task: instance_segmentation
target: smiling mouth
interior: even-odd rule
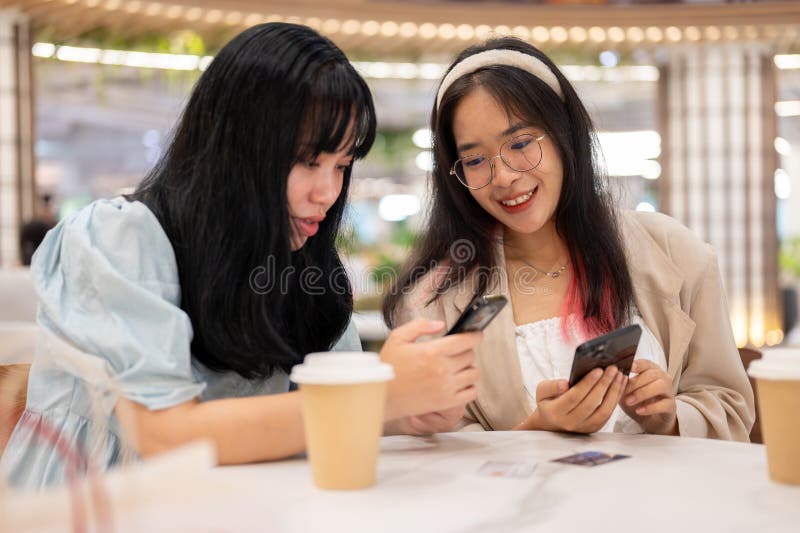
[[[520,195],[512,199],[508,200],[500,201],[501,204],[507,207],[513,207],[524,203],[530,200],[537,190],[538,186],[530,191],[526,193]]]

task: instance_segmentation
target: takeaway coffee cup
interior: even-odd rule
[[[751,363],[749,367],[749,374],[756,379],[759,405],[759,412],[767,455],[770,479],[778,482],[792,484],[800,484],[800,410],[800,349],[774,349],[765,352],[764,357]]]
[[[307,451],[315,484],[322,489],[350,490],[365,488],[374,484],[387,388],[387,382],[395,377],[391,365],[382,362],[377,354],[368,352],[326,352],[307,355],[303,363],[292,368],[291,379],[300,386]]]

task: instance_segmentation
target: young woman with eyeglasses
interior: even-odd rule
[[[484,341],[475,351],[480,374],[477,399],[469,404],[459,428],[492,430],[535,429],[581,432],[616,431],[746,440],[754,418],[753,395],[733,338],[715,254],[686,228],[664,215],[624,211],[614,207],[598,164],[595,132],[587,112],[570,83],[547,56],[533,46],[513,38],[500,38],[466,49],[453,61],[440,86],[431,120],[433,139],[432,205],[423,236],[383,308],[387,323],[396,325],[418,316],[440,319],[451,325],[475,294],[505,294],[512,303],[486,328]],[[641,325],[643,333],[630,378],[613,367],[593,371],[570,389],[567,382],[576,346],[585,340],[632,323]]]
[[[109,374],[120,400],[110,406],[109,419],[98,421],[90,377],[38,358],[31,369],[26,410],[7,446],[0,465],[14,485],[32,487],[62,482],[69,474],[62,456],[73,451],[96,458],[94,465],[81,461],[75,469],[108,468],[120,462],[125,437],[130,438],[135,452],[145,456],[202,437],[214,442],[220,463],[242,463],[286,457],[304,450],[299,392],[289,392],[288,370],[311,351],[361,349],[352,323],[352,292],[334,243],[342,220],[354,160],[365,156],[375,138],[376,122],[370,90],[340,50],[330,41],[303,25],[273,23],[251,27],[225,45],[199,79],[163,158],[131,197],[98,201],[67,218],[49,233],[34,259],[32,273],[40,301],[38,322],[51,334],[90,357],[90,366]],[[416,338],[442,330],[440,321],[419,320],[393,331],[380,355],[394,366],[396,378],[390,383],[386,408],[386,432],[426,433],[453,426],[475,393],[474,347],[481,334],[464,334],[417,343]]]

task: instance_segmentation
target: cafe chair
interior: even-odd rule
[[[0,365],[0,455],[1,455],[15,427],[25,408],[28,376],[30,369],[30,364],[17,364],[15,365]]]
[[[34,322],[0,322],[0,454],[1,454],[26,405],[28,375],[35,350],[38,327]]]
[[[755,381],[752,377],[748,376],[754,393],[755,404],[755,419],[753,427],[750,434],[750,441],[753,443],[763,443],[762,435],[758,413],[758,401],[756,385]],[[762,357],[762,353],[754,348],[739,348],[739,353],[745,370],[747,370],[751,362]]]

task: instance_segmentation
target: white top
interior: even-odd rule
[[[561,327],[561,317],[556,317],[516,326],[516,344],[524,385],[528,394],[529,402],[532,409],[536,408],[535,390],[541,380],[568,379],[571,370],[575,348],[588,339],[581,333],[575,316],[571,315],[566,319],[571,339],[565,339]],[[641,326],[642,333],[634,359],[647,359],[653,361],[666,370],[666,359],[663,349],[651,331],[644,323],[640,316],[634,315],[632,322]],[[601,432],[643,433],[641,426],[627,415],[618,405],[606,424],[601,428]]]

